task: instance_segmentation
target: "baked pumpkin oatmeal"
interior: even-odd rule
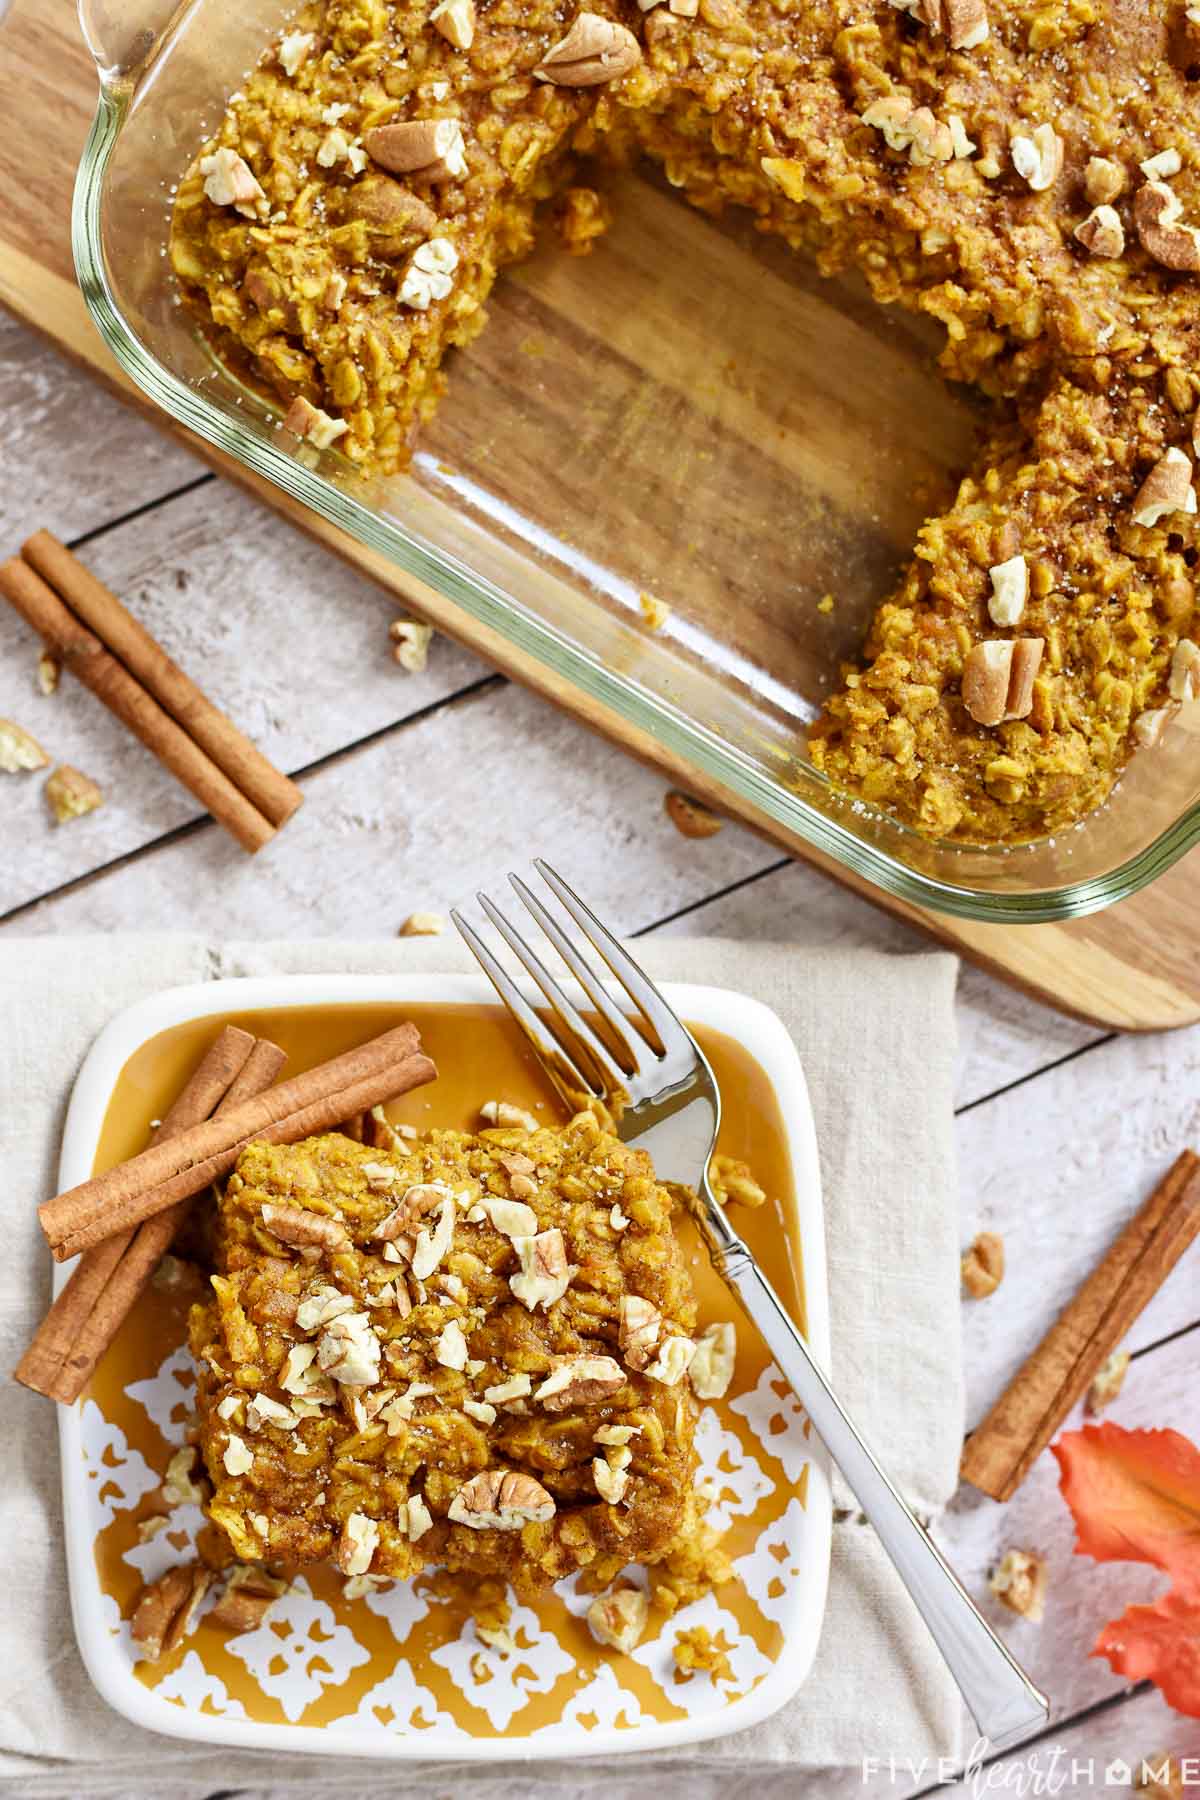
[[[241,1560],[298,1565],[332,1559],[345,1576],[401,1579],[431,1565],[509,1581],[522,1596],[581,1568],[600,1587],[629,1563],[664,1560],[664,1591],[720,1576],[720,1557],[703,1531],[693,1491],[695,1405],[686,1376],[697,1347],[695,1298],[672,1225],[672,1203],[643,1153],[627,1149],[584,1113],[562,1129],[439,1132],[386,1150],[333,1133],[289,1147],[254,1144],[245,1149],[220,1201],[214,1296],[193,1308],[189,1339],[197,1362],[200,1444],[214,1492],[207,1511]]]
[[[990,843],[1027,841],[1080,820],[1106,797],[1135,748],[1154,746],[1179,705],[1200,692],[1200,652],[1194,640],[1197,277],[1200,273],[1200,8],[1162,0],[661,0],[578,10],[542,0],[315,0],[260,62],[179,188],[170,248],[185,294],[248,373],[282,398],[292,430],[382,472],[403,466],[408,433],[436,401],[444,351],[476,333],[496,270],[530,247],[538,204],[557,195],[571,248],[586,249],[604,220],[591,189],[576,188],[580,157],[648,155],[697,207],[715,212],[732,203],[829,271],[859,268],[879,301],[926,313],[945,325],[944,372],[981,388],[993,410],[976,462],[947,513],[926,523],[898,589],[879,606],[864,649],[810,735],[811,760],[837,784],[931,837]]]

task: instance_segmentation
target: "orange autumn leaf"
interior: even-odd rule
[[[1114,1672],[1134,1681],[1148,1679],[1159,1687],[1167,1703],[1180,1713],[1200,1718],[1200,1600],[1173,1589],[1151,1605],[1132,1605],[1123,1616],[1104,1627],[1091,1654],[1106,1656]]]
[[[1149,1679],[1159,1686],[1169,1704],[1186,1715],[1200,1717],[1200,1452],[1182,1435],[1170,1430],[1128,1431],[1110,1422],[1063,1434],[1053,1449],[1060,1468],[1060,1486],[1077,1526],[1076,1552],[1103,1561],[1133,1561],[1151,1564],[1172,1576],[1172,1587],[1152,1605],[1132,1605],[1121,1618],[1104,1627],[1091,1654],[1106,1657],[1114,1671],[1132,1680]]]

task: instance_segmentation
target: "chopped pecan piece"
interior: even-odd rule
[[[587,1620],[591,1634],[601,1643],[627,1655],[638,1646],[648,1621],[649,1605],[646,1593],[639,1588],[623,1587],[597,1597],[588,1609]]]
[[[640,1296],[626,1294],[621,1296],[619,1304],[619,1348],[628,1367],[642,1371],[651,1359],[661,1331],[662,1319],[659,1310],[648,1300]]]
[[[506,1101],[500,1100],[490,1100],[479,1107],[479,1117],[485,1126],[496,1128],[519,1129],[532,1133],[540,1129],[538,1120],[529,1112]]]
[[[1120,216],[1112,206],[1104,204],[1096,206],[1088,216],[1075,229],[1073,235],[1093,256],[1103,259],[1111,259],[1123,255],[1125,247],[1125,232]]]
[[[199,171],[204,177],[204,194],[216,206],[231,206],[246,217],[257,218],[259,205],[265,204],[266,195],[242,156],[230,148],[219,148],[199,162]]]
[[[296,1207],[264,1203],[261,1215],[266,1228],[282,1242],[297,1248],[315,1247],[332,1254],[349,1246],[351,1241],[345,1226],[335,1219]]]
[[[291,32],[284,35],[280,41],[278,53],[280,62],[287,75],[294,76],[308,59],[316,43],[315,33]]]
[[[49,765],[49,758],[37,741],[22,727],[9,719],[0,719],[0,771],[12,773],[38,770]]]
[[[534,1392],[534,1399],[542,1404],[548,1412],[557,1413],[579,1406],[587,1406],[616,1393],[625,1385],[626,1376],[618,1363],[607,1355],[564,1358]]]
[[[978,1235],[961,1260],[961,1273],[963,1285],[973,1298],[983,1298],[993,1293],[1003,1280],[1005,1269],[1004,1247],[1002,1238],[995,1233],[986,1232]]]
[[[417,1232],[411,1263],[412,1272],[418,1281],[425,1281],[432,1275],[452,1246],[457,1214],[454,1196],[448,1193],[442,1201],[437,1223],[432,1233],[422,1226]]]
[[[665,797],[664,806],[669,818],[681,835],[693,839],[704,839],[716,835],[723,827],[724,821],[701,803],[676,790],[671,790]]]
[[[470,49],[475,35],[476,16],[473,0],[441,0],[430,15],[430,22],[444,39],[460,50]]]
[[[141,1591],[132,1619],[131,1636],[140,1660],[155,1662],[175,1649],[194,1628],[197,1611],[213,1580],[213,1572],[197,1562],[171,1568]]]
[[[1172,701],[1178,703],[1190,702],[1200,696],[1200,647],[1191,639],[1183,638],[1175,646],[1170,669],[1168,690]]]
[[[46,782],[45,795],[55,823],[60,824],[85,815],[101,806],[103,802],[103,792],[93,780],[72,766],[63,764],[54,769]]]
[[[448,1516],[452,1521],[477,1529],[517,1530],[529,1522],[545,1522],[555,1515],[555,1503],[551,1495],[531,1476],[522,1472],[495,1469],[482,1471],[460,1487],[449,1505]]]
[[[752,1209],[762,1206],[767,1200],[766,1192],[756,1181],[748,1164],[741,1160],[724,1154],[716,1154],[711,1160],[709,1168],[709,1182],[714,1196],[720,1205],[739,1204]]]
[[[346,421],[336,419],[321,409],[314,406],[302,396],[296,396],[283,420],[284,427],[299,437],[310,441],[316,449],[321,450],[328,448],[349,429]]]
[[[701,1335],[688,1368],[689,1381],[698,1398],[708,1400],[722,1397],[727,1391],[733,1376],[736,1358],[736,1332],[733,1324],[727,1321],[711,1324]]]
[[[1006,720],[1026,717],[1032,708],[1034,683],[1045,647],[1043,638],[1019,638],[1014,640],[986,640],[974,646],[965,659],[962,681],[962,698],[967,711],[977,723],[991,728]]]
[[[1130,1362],[1130,1353],[1126,1351],[1116,1351],[1109,1355],[1098,1371],[1089,1388],[1086,1401],[1086,1410],[1096,1416],[1117,1398],[1123,1386]]]
[[[561,1230],[556,1227],[529,1237],[521,1237],[511,1240],[520,1260],[521,1270],[510,1278],[509,1285],[515,1297],[532,1312],[539,1307],[547,1309],[562,1298],[576,1270],[568,1261]]]
[[[1002,627],[1013,627],[1019,622],[1024,612],[1028,596],[1028,567],[1024,555],[1018,554],[1001,563],[990,567],[989,572],[993,591],[988,603],[988,612],[993,623]]]
[[[393,621],[389,627],[389,634],[393,647],[393,659],[408,673],[420,673],[427,667],[428,651],[433,635],[433,627],[415,619],[401,618]]]
[[[352,1512],[344,1523],[335,1553],[334,1560],[339,1570],[348,1577],[367,1574],[380,1538],[379,1526],[372,1518],[360,1512]]]
[[[287,1591],[287,1582],[256,1566],[243,1564],[235,1567],[231,1572],[223,1594],[208,1616],[211,1622],[239,1633],[256,1629],[275,1600]]]
[[[637,40],[626,27],[601,15],[584,11],[577,15],[568,33],[547,52],[534,70],[535,77],[557,85],[575,87],[595,86],[625,75],[641,61],[642,52]]]
[[[1010,1611],[1035,1623],[1043,1619],[1047,1576],[1044,1559],[1031,1552],[1013,1549],[1006,1552],[1001,1562],[989,1575],[989,1586],[992,1592]]]
[[[626,1494],[629,1480],[627,1467],[633,1455],[627,1447],[614,1447],[608,1450],[605,1456],[592,1459],[592,1474],[598,1495],[613,1506],[619,1504]]]
[[[419,1221],[448,1198],[453,1198],[451,1191],[445,1184],[437,1182],[417,1183],[405,1189],[396,1206],[372,1233],[373,1241],[388,1242],[409,1234]],[[365,1169],[374,1165],[363,1165]]]
[[[1188,1792],[1194,1792],[1194,1786],[1186,1780],[1183,1765],[1177,1760],[1166,1754],[1142,1758],[1133,1783],[1133,1793],[1142,1795],[1145,1800],[1187,1800]]]
[[[1035,128],[1031,134],[1019,133],[1012,138],[1011,152],[1014,168],[1034,192],[1046,191],[1054,185],[1062,171],[1064,156],[1064,142],[1049,124],[1042,123]]]
[[[1088,160],[1084,177],[1084,190],[1087,200],[1094,206],[1109,205],[1119,197],[1124,190],[1126,183],[1125,172],[1119,164],[1107,158],[1093,156]]]
[[[1134,220],[1140,242],[1149,255],[1163,267],[1182,272],[1200,272],[1200,229],[1182,222],[1182,202],[1172,188],[1162,181],[1152,180],[1146,182],[1134,196]]]
[[[985,0],[940,0],[944,8],[946,22],[945,29],[952,48],[958,50],[974,48],[986,41],[989,35],[989,22]]]
[[[372,1385],[378,1381],[380,1370],[380,1343],[371,1328],[368,1314],[364,1312],[341,1313],[328,1322],[318,1343],[317,1361],[321,1370],[329,1377],[343,1384],[357,1386]]]
[[[1196,514],[1197,503],[1193,480],[1193,465],[1187,454],[1175,446],[1167,449],[1144,480],[1135,498],[1132,517],[1135,524],[1151,528],[1173,513]]]
[[[1172,147],[1162,151],[1141,162],[1139,166],[1143,175],[1149,180],[1167,181],[1181,172],[1182,159],[1178,150]]]
[[[170,1506],[189,1504],[201,1505],[208,1498],[210,1490],[204,1480],[197,1481],[194,1477],[200,1455],[194,1445],[184,1445],[171,1455],[161,1490],[164,1502]]]
[[[698,1347],[692,1339],[679,1335],[673,1335],[662,1338],[658,1346],[656,1358],[645,1366],[644,1372],[647,1377],[668,1386],[676,1386],[688,1370]]]
[[[443,934],[446,929],[446,920],[442,915],[432,912],[414,912],[405,919],[400,928],[398,935],[402,937],[425,936],[434,936]]]
[[[467,172],[464,138],[460,123],[455,119],[438,119],[399,121],[376,127],[364,133],[363,145],[373,161],[389,172],[399,174],[414,174],[436,183],[463,177]]]

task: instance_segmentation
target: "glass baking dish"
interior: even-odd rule
[[[110,350],[137,384],[178,421],[426,584],[567,683],[731,791],[782,842],[803,842],[900,899],[977,920],[1033,922],[1085,914],[1132,893],[1168,867],[1200,838],[1200,768],[1186,714],[1154,752],[1139,756],[1107,805],[1074,830],[1029,846],[984,849],[927,841],[835,791],[804,759],[804,729],[862,638],[872,605],[891,586],[923,516],[949,497],[977,429],[971,395],[948,387],[935,371],[936,336],[905,312],[879,309],[856,280],[823,281],[812,266],[732,213],[716,221],[686,205],[655,170],[589,177],[608,188],[616,222],[590,257],[567,256],[548,222],[535,256],[499,281],[482,335],[448,364],[449,390],[405,477],[365,481],[331,451],[319,455],[279,432],[279,414],[222,368],[174,296],[164,247],[173,186],[250,66],[287,18],[287,0],[82,0],[81,22],[101,73],[100,103],[78,176],[73,221],[74,256],[85,300]],[[657,630],[646,619],[649,599],[670,609]]]

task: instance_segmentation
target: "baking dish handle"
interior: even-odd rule
[[[112,93],[131,91],[173,26],[191,8],[192,0],[128,0],[78,0],[78,12],[83,37],[96,63],[102,87]]]

